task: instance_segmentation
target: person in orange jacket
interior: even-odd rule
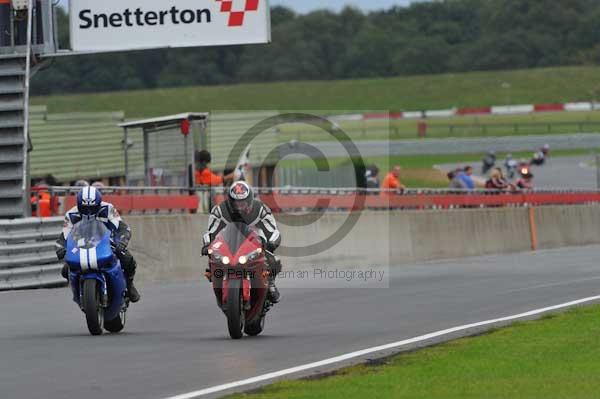
[[[51,211],[51,196],[46,185],[38,185],[31,188],[33,193],[30,200],[31,204],[32,212],[32,217],[48,217],[52,216]]]
[[[405,190],[407,188],[399,180],[401,168],[400,166],[394,166],[392,170],[387,174],[383,182],[382,188],[385,190],[394,190],[398,192]]]
[[[199,186],[220,186],[224,185],[224,180],[233,180],[233,173],[223,177],[223,176],[213,173],[208,166],[211,162],[212,158],[210,152],[203,150],[201,151],[197,151],[195,155],[196,170],[195,175],[195,184]]]

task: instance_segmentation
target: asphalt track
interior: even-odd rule
[[[143,301],[131,308],[125,334],[94,337],[88,335],[82,315],[71,301],[66,289],[1,293],[0,299],[0,398],[48,398],[83,397],[87,399],[126,398],[163,398],[303,364],[452,327],[519,313],[597,295],[600,291],[599,246],[548,251],[427,263],[392,268],[390,288],[368,289],[287,289],[283,292],[284,300],[269,316],[265,336],[233,342],[228,338],[225,319],[217,308],[207,283],[201,281],[143,286]]]

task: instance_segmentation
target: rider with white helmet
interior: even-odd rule
[[[86,218],[94,218],[103,223],[112,233],[112,239],[114,243],[114,250],[115,254],[119,259],[126,278],[129,298],[134,303],[139,301],[140,295],[133,283],[137,265],[135,260],[127,248],[131,237],[131,231],[128,225],[123,221],[115,207],[112,204],[102,201],[102,194],[98,188],[91,186],[85,186],[79,192],[77,196],[77,205],[68,211],[65,216],[63,230],[56,242],[56,254],[58,259],[62,261],[66,254],[66,239],[75,225]],[[64,278],[68,279],[68,267],[66,264],[61,272]]]

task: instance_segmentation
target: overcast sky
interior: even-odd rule
[[[270,0],[270,5],[283,5],[293,9],[298,12],[303,13],[316,9],[328,8],[338,11],[348,4],[359,7],[364,10],[374,10],[390,8],[395,5],[408,5],[416,0],[329,0],[325,1],[321,0]],[[62,5],[67,6],[68,2],[67,0],[59,0]]]

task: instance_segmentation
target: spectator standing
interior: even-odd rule
[[[212,158],[210,152],[204,150],[196,152],[195,157],[196,170],[195,175],[195,184],[202,186],[221,186],[224,184],[224,180],[228,180],[233,179],[233,172],[224,177],[220,175],[213,173],[209,167],[210,162],[211,164]]]
[[[467,188],[462,179],[460,179],[460,174],[464,172],[460,169],[456,169],[456,170],[449,172],[447,175],[450,182],[449,187],[451,189],[462,190],[466,190]]]
[[[30,200],[32,212],[32,216],[37,217],[48,217],[52,216],[53,206],[58,204],[58,198],[51,195],[50,188],[59,184],[53,175],[49,174],[44,179],[32,185],[31,189],[32,193]]]
[[[510,189],[510,185],[504,177],[501,168],[494,168],[491,173],[490,178],[486,183],[485,188],[491,190],[498,190],[502,191]]]
[[[383,182],[382,188],[385,190],[394,190],[400,192],[407,188],[401,183],[400,178],[401,166],[395,166],[386,176]]]
[[[463,183],[466,188],[466,189],[471,190],[475,189],[475,183],[472,177],[473,173],[473,168],[470,166],[466,166],[458,175],[458,177]]]
[[[371,165],[366,168],[366,174],[365,172],[366,181],[366,185],[367,189],[379,189],[380,185],[379,174],[379,170],[377,166],[375,165]]]

